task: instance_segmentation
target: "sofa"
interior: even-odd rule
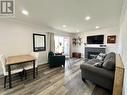
[[[63,55],[56,54],[50,51],[48,55],[48,61],[49,67],[55,67],[62,66],[63,65],[64,67],[65,63],[65,56]]]
[[[83,63],[83,64],[80,65],[82,78],[83,81],[88,80],[95,84],[107,89],[111,91],[112,91],[113,87],[114,80],[115,70],[115,62],[116,54],[113,52],[106,54],[104,58],[100,60],[100,59],[95,58]]]

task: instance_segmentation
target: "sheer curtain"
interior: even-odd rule
[[[50,40],[50,51],[55,52],[55,44],[54,33],[49,33],[50,38],[49,36]]]
[[[54,36],[55,40],[55,52],[58,53],[64,53],[64,47],[63,44],[64,46],[63,41],[63,37],[61,36],[54,35],[56,36]]]
[[[64,37],[64,54],[69,57],[70,57],[70,38],[68,37]]]

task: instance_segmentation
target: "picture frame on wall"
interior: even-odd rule
[[[110,44],[115,44],[116,42],[116,35],[109,35],[111,36],[107,36],[107,43]]]
[[[46,35],[40,34],[35,34],[34,32],[33,37],[33,51],[36,52],[42,51],[46,51]]]

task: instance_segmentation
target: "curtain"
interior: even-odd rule
[[[54,37],[54,33],[49,33],[50,39],[50,51],[55,52],[55,42]]]

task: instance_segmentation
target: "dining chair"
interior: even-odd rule
[[[37,52],[32,52],[30,55],[34,57],[36,59],[35,61],[35,65],[37,76],[38,74],[38,63],[39,53]],[[30,62],[27,63],[23,65],[25,73],[25,78],[26,76],[26,71],[32,69],[33,69],[33,64]]]
[[[7,60],[5,56],[1,54],[0,57],[0,64],[2,67],[3,74],[4,76],[4,88],[6,88],[6,83],[8,75],[8,71],[6,63],[7,63]],[[20,66],[18,65],[14,65],[16,66],[12,65],[11,68],[11,74],[22,73],[23,75],[23,68],[20,64]]]

